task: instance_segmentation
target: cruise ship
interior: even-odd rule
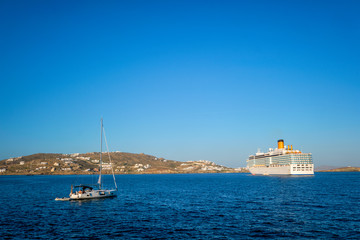
[[[311,153],[303,153],[298,150],[293,150],[292,145],[284,146],[284,140],[280,139],[278,142],[278,147],[274,149],[270,148],[267,153],[263,153],[259,151],[254,155],[250,155],[247,161],[247,167],[251,174],[256,175],[297,175],[314,174],[314,166]]]

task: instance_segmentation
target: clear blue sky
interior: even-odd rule
[[[66,153],[99,151],[99,119],[103,117],[110,150],[149,154],[180,161],[205,159],[231,167],[245,166],[247,157],[259,148],[275,147],[278,139],[283,138],[286,144],[293,144],[294,148],[313,153],[315,165],[360,166],[360,1],[106,1],[30,1],[2,0],[0,4],[0,104],[0,159],[42,152]]]

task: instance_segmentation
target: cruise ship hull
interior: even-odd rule
[[[288,164],[290,165],[264,166],[259,166],[249,167],[249,170],[251,174],[256,175],[310,175],[314,174],[314,165],[312,164],[307,164],[303,166],[296,164]]]

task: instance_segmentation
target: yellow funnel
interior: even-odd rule
[[[284,149],[284,141],[285,140],[282,139],[278,140],[278,149]]]

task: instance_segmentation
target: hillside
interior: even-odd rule
[[[340,167],[342,168],[338,168],[326,170],[317,171],[320,172],[360,172],[360,167]]]
[[[345,166],[337,166],[323,165],[319,165],[321,166],[316,165],[315,167],[315,171],[317,172],[320,171],[330,170],[338,168],[341,168]]]
[[[91,153],[60,154],[46,153],[41,153],[14,158],[7,159],[0,161],[0,175],[25,175],[29,174],[38,175],[57,175],[80,174],[97,174],[99,170],[99,166],[100,152],[93,152]],[[185,162],[175,161],[144,154],[139,154],[120,152],[113,152],[109,153],[103,153],[103,174],[111,174],[111,167],[108,154],[110,156],[115,174],[140,174],[171,173],[204,173],[227,172],[248,172],[244,169],[234,169],[219,165],[209,161],[202,160]]]

